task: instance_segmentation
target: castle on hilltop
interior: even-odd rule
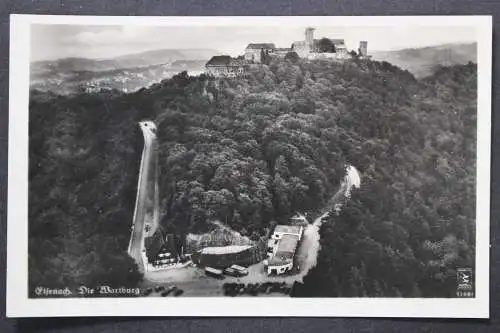
[[[315,28],[309,27],[305,29],[305,36],[304,40],[293,42],[290,48],[277,48],[274,43],[269,42],[263,43],[251,43],[247,45],[242,56],[235,58],[228,56],[213,56],[206,64],[206,73],[216,76],[235,77],[245,75],[247,69],[250,64],[257,64],[265,62],[264,59],[277,58],[283,58],[290,53],[295,53],[301,58],[313,60],[316,59],[329,59],[337,61],[341,61],[355,58],[362,59],[370,59],[367,48],[367,41],[360,41],[358,50],[349,52],[345,44],[344,39],[333,39],[327,38],[315,39],[314,34]]]

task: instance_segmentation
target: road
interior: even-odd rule
[[[144,248],[144,238],[153,233],[158,224],[158,184],[157,175],[158,171],[156,146],[157,148],[156,128],[155,123],[148,121],[139,122],[144,138],[144,147],[139,172],[139,177],[137,190],[136,203],[133,220],[131,236],[128,249],[129,255],[136,260],[140,270],[142,271],[144,266],[141,254]],[[147,223],[151,228],[149,233],[144,230]]]
[[[350,165],[346,167],[346,174],[341,184],[339,189],[329,201],[322,215],[315,219],[313,223],[307,225],[304,230],[303,236],[295,255],[295,264],[301,269],[297,277],[297,281],[302,281],[303,277],[309,272],[309,270],[316,266],[318,253],[320,249],[320,236],[319,231],[324,219],[334,210],[339,211],[343,205],[350,197],[352,187],[360,188],[360,177],[356,168]]]
[[[285,282],[290,286],[297,281],[301,282],[311,269],[316,266],[318,254],[320,247],[320,235],[319,231],[324,219],[335,209],[339,209],[348,199],[352,187],[359,188],[360,184],[359,174],[353,166],[346,169],[346,175],[337,192],[330,200],[322,215],[315,219],[314,222],[307,225],[304,230],[303,236],[295,255],[295,268],[299,268],[299,272],[295,274],[275,276],[268,276],[265,271],[263,261],[248,267],[249,274],[244,277],[237,278],[226,276],[225,280],[220,280],[209,277],[207,277],[202,269],[198,267],[187,267],[153,272],[149,272],[144,281],[142,288],[150,287],[158,285],[162,285],[166,286],[174,284],[185,291],[184,296],[223,296],[223,283],[233,282],[244,283]],[[278,293],[272,296],[285,296],[287,295]]]

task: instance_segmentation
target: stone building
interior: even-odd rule
[[[244,76],[248,67],[248,63],[245,59],[241,58],[233,58],[227,55],[223,55],[221,56],[214,56],[205,64],[206,73],[218,77],[233,77]]]
[[[261,53],[264,52],[271,55],[273,54],[276,48],[274,43],[251,43],[245,48],[244,55],[244,59],[251,62],[260,63],[261,61]]]
[[[274,51],[273,55],[276,57],[283,58],[290,52],[292,52],[292,48],[276,48]]]
[[[348,59],[352,57],[347,48],[344,39],[333,39],[329,38],[330,42],[334,45],[334,52],[321,52],[320,47],[320,39],[314,39],[314,28],[308,27],[305,31],[305,39],[302,41],[295,41],[292,45],[292,51],[296,52],[301,58],[315,59],[319,59],[323,58],[328,59]],[[365,41],[360,42],[360,47],[359,51],[361,56],[367,57],[367,42]]]

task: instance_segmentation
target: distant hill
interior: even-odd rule
[[[470,61],[476,64],[477,60],[477,43],[471,43],[469,44],[448,44],[419,48],[413,48],[391,51],[372,52],[373,60],[385,61],[389,62],[401,68],[408,70],[418,78],[426,77],[433,74],[437,66],[446,66],[466,64]]]
[[[69,94],[80,90],[84,87],[92,86],[97,88],[114,89],[125,91],[133,91],[170,77],[182,71],[187,71],[192,75],[197,75],[203,71],[205,63],[214,55],[221,54],[217,50],[207,49],[162,49],[127,55],[109,59],[64,58],[52,61],[45,61],[33,62],[30,69],[31,73],[30,82],[31,88],[46,91],[52,91],[61,94]]]
[[[31,70],[32,78],[40,78],[46,75],[55,74],[61,74],[73,72],[90,71],[94,72],[133,68],[172,63],[176,61],[185,61],[208,60],[211,56],[220,54],[220,51],[209,49],[162,49],[121,56],[115,58],[107,59],[67,58],[49,61],[40,61],[31,63]]]

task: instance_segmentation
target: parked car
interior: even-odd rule
[[[163,286],[156,286],[154,290],[157,292],[159,292],[165,289],[165,287]]]
[[[144,291],[143,295],[144,293],[144,296],[148,296],[149,295],[153,292],[153,288],[148,288]]]
[[[240,276],[240,273],[236,270],[230,267],[228,267],[223,270],[223,273],[229,276],[238,277]]]
[[[238,272],[239,276],[245,276],[249,274],[248,269],[242,266],[238,265],[232,265],[228,268],[230,268]]]
[[[213,268],[211,267],[206,267],[205,270],[205,274],[212,277],[220,279],[224,279],[225,278],[223,274],[224,274],[222,270]]]
[[[177,286],[173,285],[171,286],[169,286],[162,291],[161,296],[166,296],[173,292],[174,291],[178,289]]]
[[[181,289],[176,289],[174,292],[174,296],[177,296],[175,297],[182,295],[184,291]]]

